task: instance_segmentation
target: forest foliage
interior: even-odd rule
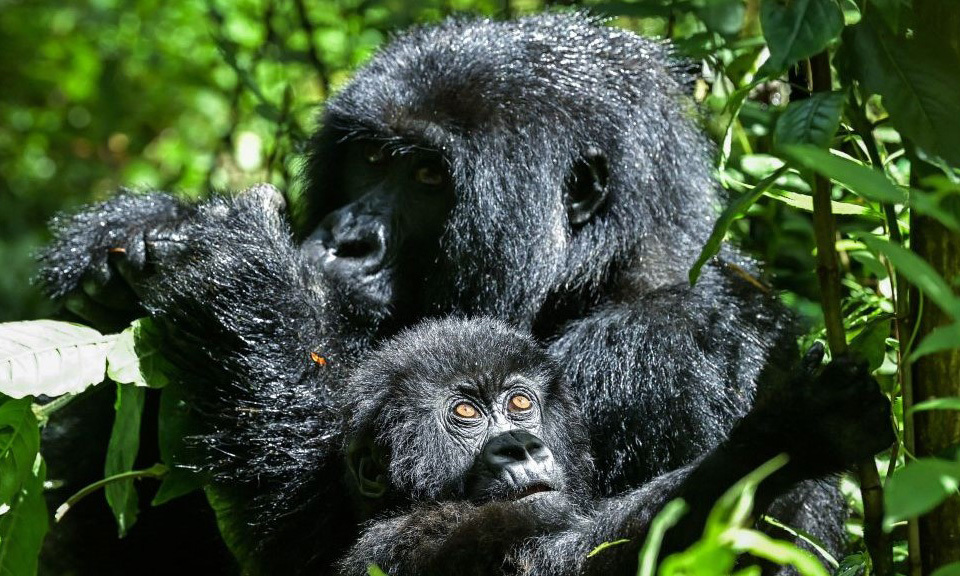
[[[690,273],[691,282],[724,241],[734,241],[766,263],[758,284],[777,293],[806,320],[809,330],[800,345],[822,338],[838,354],[847,346],[866,357],[894,407],[899,443],[843,481],[855,513],[849,527],[853,548],[849,557],[827,559],[837,574],[960,574],[960,223],[960,4],[935,0],[627,0],[577,2],[574,6],[609,18],[608,24],[670,39],[691,72],[690,92],[716,145],[717,176],[728,194],[712,236]],[[75,395],[107,378],[117,386],[116,420],[105,458],[104,479],[75,498],[104,493],[122,534],[135,527],[138,509],[180,496],[205,482],[174,465],[185,427],[169,389],[162,392],[161,463],[134,470],[146,387],[164,388],[163,359],[152,352],[150,321],[139,321],[117,336],[53,322],[11,322],[51,316],[54,310],[28,281],[36,271],[32,253],[46,240],[45,221],[57,211],[107,197],[121,187],[168,189],[192,196],[269,180],[296,201],[306,135],[315,128],[318,106],[395,30],[462,12],[502,18],[571,5],[544,5],[537,0],[366,1],[186,0],[182,2],[92,0],[70,3],[0,1],[0,74],[6,81],[0,96],[0,254],[6,270],[0,281],[0,327],[0,574],[32,575],[44,534],[57,526],[42,497],[46,475],[38,429]],[[666,508],[638,561],[639,574],[727,574],[742,551],[794,564],[806,575],[824,572],[807,554],[748,529],[750,494],[758,478],[750,478],[719,505],[701,543],[655,568],[650,561],[658,530],[667,529],[678,507]],[[156,479],[162,483],[152,502],[141,501],[137,492]],[[857,490],[864,483],[879,482],[882,492]],[[59,362],[52,376],[35,369]]]

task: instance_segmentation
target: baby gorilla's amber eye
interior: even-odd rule
[[[511,412],[520,412],[529,410],[532,406],[532,401],[526,395],[520,394],[516,394],[509,399],[508,408]]]
[[[418,167],[415,174],[416,181],[427,186],[436,187],[441,185],[445,182],[446,175],[442,167],[439,163],[435,163],[431,162]]]
[[[363,148],[363,156],[367,163],[374,165],[378,165],[384,163],[386,159],[382,144],[377,142],[367,142]]]
[[[457,404],[454,408],[455,412],[459,417],[469,419],[473,419],[478,417],[478,412],[475,407],[468,403],[464,402]]]

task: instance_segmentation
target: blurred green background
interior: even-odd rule
[[[35,274],[34,253],[46,240],[45,222],[58,211],[109,196],[121,187],[166,189],[193,196],[210,189],[234,189],[265,180],[286,188],[294,198],[304,135],[314,129],[318,105],[395,30],[462,12],[502,18],[547,9],[567,9],[537,0],[387,0],[377,1],[241,0],[237,1],[79,0],[67,3],[52,0],[0,1],[0,266],[0,321],[42,317],[53,311],[29,280]],[[647,0],[638,2],[581,2],[575,6],[617,19],[613,24],[673,39],[694,65],[701,60],[734,66],[724,73],[734,73],[738,54],[754,55],[764,47],[757,25],[756,2],[737,0]],[[803,293],[812,268],[809,222],[801,216],[783,226],[783,206],[775,202],[758,204],[751,217],[755,223],[777,218],[778,226],[738,224],[737,232],[778,266],[790,287]],[[734,148],[762,152],[771,121],[767,103],[778,104],[778,86],[766,86],[755,93],[739,116],[747,124]],[[726,95],[702,79],[697,86],[697,97],[718,127]],[[791,276],[790,269],[805,270],[802,276]],[[762,161],[754,169],[768,170]]]

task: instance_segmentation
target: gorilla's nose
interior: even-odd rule
[[[485,464],[492,469],[500,469],[520,464],[544,463],[552,458],[552,454],[542,441],[531,433],[520,430],[515,430],[500,434],[489,441],[483,451],[482,458]]]
[[[318,241],[324,248],[325,254],[321,261],[322,265],[337,272],[352,275],[369,275],[378,272],[385,264],[387,248],[387,228],[382,218],[376,215],[358,214],[349,210],[339,210],[328,215],[308,241]]]

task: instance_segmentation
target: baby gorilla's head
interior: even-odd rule
[[[383,344],[361,364],[346,389],[352,397],[346,405],[354,407],[347,436],[347,461],[360,496],[369,499],[448,499],[482,501],[526,498],[546,492],[582,492],[593,468],[579,412],[554,363],[530,337],[491,319],[470,320],[454,319],[426,322]]]

